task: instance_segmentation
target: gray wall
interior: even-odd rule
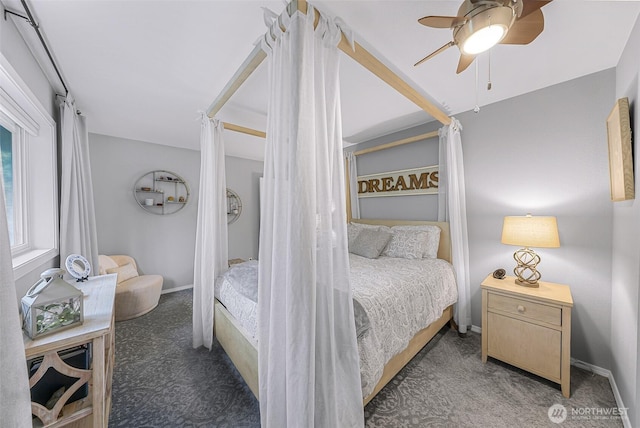
[[[608,156],[604,121],[614,101],[614,70],[609,70],[483,107],[479,113],[466,112],[457,116],[463,127],[462,136],[464,160],[470,255],[470,270],[473,325],[481,326],[481,296],[479,283],[491,272],[500,266],[511,272],[514,266],[512,255],[517,248],[500,244],[503,217],[507,215],[554,215],[558,218],[561,247],[557,249],[536,249],[543,259],[540,268],[544,280],[570,285],[575,303],[572,326],[572,356],[604,368],[611,368],[609,335],[611,330],[611,264],[612,208],[609,198]],[[357,161],[363,172],[367,168],[399,169],[414,166],[416,159],[437,148],[437,139],[378,152],[379,159],[375,163],[363,156]],[[417,207],[396,197],[378,199],[391,206],[365,210],[363,216],[376,217],[434,219],[438,201],[433,197],[428,207]],[[418,128],[385,138],[385,142],[424,132],[439,125],[428,124]],[[346,150],[360,149],[366,145],[361,144]],[[416,154],[418,150],[424,150],[425,154]]]
[[[227,187],[236,192],[242,201],[242,212],[237,221],[229,225],[229,258],[241,258],[246,260],[250,258],[258,259],[259,220],[259,180],[263,173],[263,162],[227,156],[225,165],[226,171]]]
[[[164,290],[193,284],[193,268],[199,184],[200,152],[96,134],[90,134],[90,145],[99,248],[100,254],[127,254],[134,257],[143,273],[157,273],[164,276]],[[258,238],[258,171],[262,171],[262,162],[226,157],[227,185],[239,194],[243,202],[243,211],[238,221],[229,227],[229,257],[257,258]],[[182,210],[174,214],[165,216],[150,214],[139,207],[133,197],[132,188],[137,179],[147,172],[156,169],[169,170],[182,176],[189,183],[191,196],[190,201]]]
[[[561,246],[557,249],[535,249],[542,259],[539,269],[544,280],[570,285],[574,301],[572,320],[572,357],[607,369],[611,367],[610,343],[612,206],[609,191],[608,157],[605,120],[614,101],[614,70],[607,70],[484,107],[479,114],[468,112],[457,116],[463,125],[463,141],[470,255],[470,277],[472,284],[472,317],[475,325],[480,325],[480,293],[479,284],[488,273],[499,267],[512,271],[514,264],[512,254],[518,248],[500,244],[502,221],[505,215],[557,215]]]
[[[640,204],[637,200],[640,196],[640,172],[638,168],[640,145],[637,140],[640,135],[640,109],[638,104],[640,97],[638,78],[640,67],[638,56],[640,49],[640,18],[636,23],[616,70],[616,98],[628,97],[630,102],[634,159],[636,199],[629,201],[613,203],[613,254],[611,339],[612,361],[612,371],[624,403],[629,409],[629,418],[632,426],[640,426],[640,412],[637,406],[640,399],[640,360],[638,356],[640,349],[640,321],[639,317],[640,295],[639,291],[640,277]]]
[[[396,147],[389,149],[357,156],[356,161],[359,176],[363,175],[407,169],[434,165],[438,165],[438,137]],[[437,220],[437,194],[431,195],[396,196],[386,197],[360,198],[360,213],[362,218],[383,218],[405,220]],[[438,129],[438,123],[429,123],[421,126],[382,137],[346,148],[345,151],[355,151],[411,137]]]
[[[0,17],[0,51],[51,116],[57,121],[58,113],[55,103],[55,95],[52,87],[28,48],[11,19],[5,20]],[[32,285],[40,279],[40,273],[50,268],[59,266],[59,257],[56,256],[15,281],[17,298],[20,299]],[[4,14],[4,9],[0,2],[0,13]]]

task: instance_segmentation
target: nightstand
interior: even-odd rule
[[[492,357],[552,381],[560,384],[563,396],[570,397],[570,351],[571,329],[571,310],[573,303],[570,288],[566,285],[540,281],[539,288],[523,287],[515,283],[515,277],[508,276],[501,280],[489,276],[481,283],[482,295],[482,361],[486,362],[488,356]]]
[[[74,427],[107,427],[111,405],[111,395],[112,379],[115,355],[114,350],[115,341],[114,322],[114,304],[117,274],[90,277],[86,282],[72,283],[84,293],[84,322],[78,326],[33,339],[23,335],[26,360],[33,360],[44,357],[29,381],[31,389],[52,370],[59,375],[77,379],[60,398],[52,409],[35,402],[31,403],[32,414],[38,416],[45,426],[61,426],[70,424]],[[82,370],[67,364],[66,359],[60,357],[59,352],[91,343],[90,369]],[[74,391],[88,382],[88,393],[86,397],[69,403]]]

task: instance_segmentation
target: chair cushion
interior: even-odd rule
[[[142,275],[122,282],[117,285],[115,303],[115,321],[121,321],[131,319],[147,313],[157,306],[162,289],[163,277],[159,275]]]

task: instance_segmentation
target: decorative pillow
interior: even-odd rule
[[[392,238],[383,252],[382,255],[390,257],[410,259],[422,259],[427,248],[429,236],[429,232],[425,231],[398,230],[394,230]]]
[[[131,263],[130,263],[114,268],[110,268],[106,269],[107,274],[117,273],[117,285],[129,279],[139,276],[138,272]]]
[[[356,238],[361,229],[352,223],[347,224],[348,247],[350,251]]]
[[[353,304],[354,314],[356,329],[357,337],[359,338],[370,329],[370,320],[366,312],[361,304],[354,298],[352,300]]]
[[[105,271],[110,268],[114,268],[118,267],[118,264],[110,257],[106,255],[99,255],[99,275],[104,275],[108,272]]]
[[[428,233],[426,245],[423,254],[422,258],[437,258],[438,248],[439,247],[441,228],[435,225],[399,225],[391,227],[393,232],[403,230],[416,232],[420,231],[424,231]]]
[[[350,252],[367,258],[373,259],[378,258],[393,235],[389,231],[365,228],[357,234]]]
[[[369,224],[363,223],[351,222],[350,224],[356,228],[361,229],[367,229],[384,230],[390,232],[391,230],[392,229],[387,226],[383,225]]]

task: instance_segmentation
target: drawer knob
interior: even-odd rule
[[[522,305],[518,305],[517,308],[518,312],[522,313],[525,312],[525,307]]]

